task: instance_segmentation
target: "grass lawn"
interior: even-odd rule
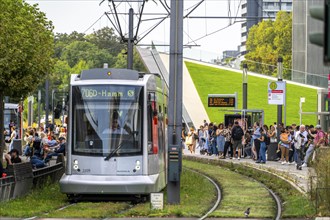
[[[206,213],[213,205],[216,199],[216,191],[213,185],[205,178],[198,174],[194,173],[190,171],[184,170],[182,173],[181,178],[180,205],[167,205],[166,202],[167,198],[166,193],[166,189],[164,195],[164,210],[150,210],[150,202],[139,204],[128,210],[120,214],[116,215],[116,217],[139,217],[143,216],[148,217],[171,217],[175,216],[180,217],[200,217]]]
[[[44,188],[35,190],[31,193],[26,196],[5,202],[0,202],[0,217],[13,217],[17,218],[32,217],[45,212],[49,212],[68,204],[70,204],[66,201],[66,197],[64,194],[60,193],[58,184],[53,184],[51,185],[46,185]]]
[[[230,114],[224,112],[219,108],[209,108],[207,105],[207,98],[208,94],[232,94],[236,92],[238,93],[238,108],[242,109],[242,74],[234,72],[201,65],[189,62],[185,62],[200,97],[211,121],[219,123],[224,121],[224,114]],[[268,125],[273,124],[273,122],[277,121],[277,105],[268,105],[268,93],[267,89],[269,80],[252,76],[248,76],[248,109],[263,109],[265,113],[265,123]],[[305,97],[306,101],[303,105],[303,112],[317,112],[317,91],[313,89],[287,84],[287,124],[291,124],[294,123],[299,124],[299,107],[300,97]],[[303,115],[303,124],[316,124],[316,116],[307,115]]]
[[[244,212],[249,206],[251,209],[250,217],[255,218],[272,218],[275,216],[276,204],[267,190],[264,188],[257,182],[244,176],[216,165],[205,164],[186,160],[183,160],[184,167],[192,168],[208,175],[212,178],[216,179],[219,184],[220,182],[222,193],[222,199],[220,205],[209,217],[222,217],[233,218],[244,217]]]
[[[136,217],[143,216],[147,217],[176,216],[200,217],[208,211],[214,203],[216,196],[216,191],[213,185],[206,179],[198,174],[186,170],[181,177],[181,205],[165,205],[164,210],[159,211],[150,209],[150,202],[142,203],[132,207],[129,202],[80,202],[65,209],[58,211],[59,208],[69,204],[66,199],[66,196],[60,192],[58,184],[49,185],[41,189],[36,190],[24,197],[5,202],[0,202],[0,217],[9,217],[24,218],[36,216],[46,218],[95,218],[118,217]],[[164,203],[166,203],[166,189],[164,192]]]

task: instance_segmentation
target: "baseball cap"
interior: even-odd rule
[[[65,140],[65,137],[61,136],[61,138],[60,136],[58,140],[60,141]]]
[[[314,127],[317,129],[321,129],[321,124],[320,126],[319,124]]]

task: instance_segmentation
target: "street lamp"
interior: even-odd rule
[[[300,126],[302,123],[302,103],[305,103],[305,97],[300,97],[300,113],[299,111],[300,117]]]

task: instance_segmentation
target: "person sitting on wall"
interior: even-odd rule
[[[66,155],[65,154],[66,141],[64,137],[59,137],[59,139],[58,139],[60,143],[54,148],[54,152],[49,152],[46,156],[44,161],[46,162],[44,163],[48,163],[49,161],[52,157],[53,156],[59,156],[57,155],[62,154]]]
[[[20,163],[22,162],[20,156],[19,158],[19,153],[17,149],[12,149],[9,153],[5,155],[5,159],[7,163],[7,168],[8,166],[8,165],[12,165],[16,163]]]

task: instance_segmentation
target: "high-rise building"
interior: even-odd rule
[[[242,17],[247,17],[246,22],[243,22],[241,26],[241,55],[243,56],[247,53],[246,46],[246,42],[249,30],[252,26],[257,24],[264,19],[275,19],[276,15],[278,11],[285,11],[289,12],[292,11],[292,0],[242,0],[241,7],[241,13]]]
[[[292,37],[292,80],[294,81],[326,88],[328,87],[327,75],[329,72],[329,67],[324,66],[323,61],[323,52],[322,47],[317,46],[310,43],[308,38],[308,34],[312,32],[323,32],[323,23],[310,17],[309,8],[314,5],[323,5],[325,0],[293,0]]]

